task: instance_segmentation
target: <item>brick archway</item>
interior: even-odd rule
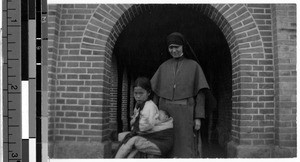
[[[114,69],[112,55],[115,44],[120,34],[125,28],[137,16],[158,7],[153,4],[134,5],[126,4],[83,4],[71,5],[62,5],[50,6],[48,31],[49,37],[48,59],[49,63],[49,117],[49,141],[53,145],[54,157],[101,157],[100,153],[109,154],[105,149],[109,147],[110,121],[111,93]],[[226,38],[231,53],[232,71],[232,106],[231,141],[228,145],[228,157],[271,157],[272,145],[276,144],[277,135],[276,118],[279,109],[274,104],[275,88],[276,67],[286,68],[273,60],[279,57],[273,49],[273,35],[272,31],[271,4],[195,4],[197,5],[188,4],[184,6],[195,12],[206,16],[218,26]],[[83,151],[72,153],[78,148],[82,150],[97,150],[92,154]],[[278,128],[284,138],[286,129]],[[261,149],[266,150],[261,156]],[[286,75],[286,73],[280,73],[277,75]],[[65,152],[57,151],[63,148]],[[251,148],[252,151],[242,151]],[[81,149],[86,148],[98,148],[96,149]],[[68,147],[70,143],[73,147]]]
[[[274,74],[268,72],[264,72],[264,65],[271,64],[270,62],[264,61],[265,57],[263,44],[261,36],[259,32],[258,27],[252,15],[245,4],[219,4],[213,5],[199,4],[197,5],[185,5],[198,13],[203,14],[210,18],[221,30],[226,38],[231,51],[232,67],[232,85],[233,89],[232,104],[232,139],[234,143],[241,144],[252,145],[253,140],[244,139],[243,137],[247,136],[248,132],[244,132],[245,126],[258,124],[258,121],[254,121],[245,120],[244,118],[250,117],[249,114],[258,114],[258,109],[253,109],[251,108],[265,107],[265,101],[269,101],[273,98],[253,95],[260,92],[254,92],[256,88],[265,89],[269,89],[268,85],[264,85],[264,80],[258,80],[257,77],[270,76]],[[94,53],[102,53],[102,61],[106,70],[110,72],[109,66],[111,62],[111,57],[114,45],[119,35],[128,23],[130,23],[134,18],[136,16],[152,9],[156,5],[131,5],[127,4],[109,5],[101,4],[96,9],[87,26],[83,36],[82,47],[81,53],[89,50]],[[263,71],[259,72],[254,70],[259,69]],[[110,95],[104,92],[103,95]],[[108,105],[103,105],[103,107],[108,107]]]

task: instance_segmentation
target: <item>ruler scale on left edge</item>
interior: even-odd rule
[[[2,37],[3,43],[3,157],[5,162],[22,162],[22,127],[21,123],[22,119],[21,92],[21,30],[21,1],[13,0],[2,0],[3,6],[3,33]]]

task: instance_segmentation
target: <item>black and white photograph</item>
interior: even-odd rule
[[[8,159],[27,161],[47,161],[54,162],[64,159],[126,159],[228,159],[232,158],[253,159],[270,159],[283,158],[294,161],[297,157],[297,44],[297,6],[296,2],[278,3],[249,3],[245,2],[233,3],[142,3],[138,2],[122,3],[83,2],[77,3],[65,2],[54,3],[26,0],[19,6],[21,16],[16,18],[10,13],[19,10],[8,0],[3,2],[2,25],[1,87],[2,85],[1,131],[4,162]],[[11,144],[17,139],[22,147],[9,151],[16,147]],[[20,76],[10,77],[14,74]]]

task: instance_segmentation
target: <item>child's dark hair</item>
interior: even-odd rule
[[[164,112],[167,117],[170,118],[171,116],[169,112],[165,110],[160,109],[160,111]]]
[[[146,77],[138,77],[135,81],[135,82],[133,86],[134,87],[138,87],[138,86],[144,89],[148,92],[151,93],[152,91],[151,84],[150,80]]]

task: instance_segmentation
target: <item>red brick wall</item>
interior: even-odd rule
[[[55,128],[55,120],[57,120],[56,111],[56,98],[57,90],[56,92],[57,82],[57,71],[58,49],[59,36],[60,26],[61,6],[59,5],[49,5],[48,8],[49,13],[48,18],[48,74],[49,94],[48,92],[49,100],[48,99],[49,107],[49,124],[48,128],[49,128],[48,134],[49,138],[49,142],[53,142],[56,133]]]
[[[110,130],[117,130],[117,96],[118,80],[117,63],[116,56],[114,55],[112,55],[111,70],[111,80],[110,97]]]
[[[127,94],[128,90],[128,80],[126,70],[125,71],[123,77],[122,92],[122,117],[123,127],[123,131],[127,131],[128,130],[127,128],[128,124],[127,119],[127,107],[128,103],[127,100],[128,92]]]
[[[276,111],[275,120],[275,144],[280,147],[284,147],[291,148],[292,152],[291,155],[296,157],[297,138],[296,127],[296,87],[297,89],[296,80],[296,4],[279,4],[277,5],[272,5],[273,26],[274,42],[274,54],[275,76],[275,113]],[[285,154],[284,156],[289,156],[289,154]]]
[[[127,77],[126,68],[125,70],[122,79],[122,93],[120,96],[117,94],[118,88],[118,71],[117,66],[116,55],[112,55],[111,74],[111,79],[110,98],[110,109],[109,113],[110,115],[109,119],[110,123],[110,131],[117,131],[118,126],[117,119],[117,111],[118,107],[117,102],[117,98],[120,97],[122,98],[121,109],[121,119],[123,124],[121,130],[126,131],[127,131],[127,125],[128,127],[127,120],[127,109],[128,101],[127,103],[128,89],[128,82],[129,82]],[[131,100],[129,104],[131,104],[132,101]]]
[[[254,19],[258,29],[262,41],[258,42],[255,42],[252,44],[254,47],[263,45],[263,51],[261,51],[261,48],[259,52],[252,55],[252,57],[258,61],[257,64],[252,66],[252,71],[258,74],[252,78],[252,82],[257,83],[258,87],[252,91],[252,95],[257,98],[257,102],[253,103],[253,107],[259,111],[252,115],[252,121],[257,121],[257,125],[253,126],[251,130],[250,130],[255,138],[252,141],[252,145],[270,145],[274,144],[274,82],[273,47],[272,31],[271,20],[271,11],[270,4],[248,4],[247,6]]]
[[[102,59],[96,51],[92,52],[91,50],[80,50],[81,42],[84,41],[82,37],[89,20],[97,5],[78,5],[67,4],[65,5],[61,5],[61,12],[59,24],[59,31],[58,50],[57,67],[56,71],[57,77],[57,94],[55,110],[56,118],[55,130],[57,134],[54,140],[75,141],[87,141],[102,140],[103,136],[100,135],[103,133],[102,129],[107,127],[107,125],[101,124],[105,118],[100,118],[104,115],[101,105],[103,101],[101,93],[103,89],[103,83],[101,80],[103,77],[104,67],[101,61]]]
[[[103,47],[96,47],[92,45],[93,43],[104,46],[105,42],[104,40],[106,36],[102,33],[109,34],[105,29],[96,30],[95,28],[99,28],[98,24],[94,24],[95,20],[101,19],[99,13],[95,11],[99,4],[65,4],[63,5],[49,5],[49,11],[50,15],[49,22],[49,35],[50,42],[49,47],[49,51],[55,50],[54,53],[56,57],[54,62],[51,54],[48,60],[54,64],[49,64],[51,69],[49,75],[49,82],[54,85],[50,89],[49,95],[50,113],[54,116],[50,120],[49,129],[50,135],[55,131],[55,136],[51,136],[56,141],[62,140],[65,141],[83,141],[106,140],[111,130],[109,128],[111,124],[112,129],[116,129],[116,105],[117,71],[116,63],[110,69],[111,61]],[[127,123],[126,118],[127,100],[127,82],[126,75],[124,75],[122,107],[123,113],[123,123]],[[111,49],[106,49],[111,52],[112,46],[106,45]],[[52,32],[56,34],[52,39],[51,35]],[[52,19],[51,14],[56,15],[56,17]],[[54,45],[50,44],[53,38]],[[106,17],[112,18],[112,17],[106,14]],[[111,85],[109,81],[113,81]],[[124,124],[124,128],[128,127]],[[54,10],[51,12],[51,7]],[[51,28],[54,26],[55,30]],[[53,25],[55,22],[56,26]]]
[[[232,5],[215,5],[216,9],[220,11],[230,25],[225,24],[223,18],[221,25],[225,27],[221,29],[227,38],[232,55],[232,63],[233,95],[232,99],[233,103],[232,110],[232,140],[236,143],[242,145],[250,145],[265,144],[268,138],[265,134],[264,130],[273,123],[268,122],[264,122],[268,115],[273,115],[272,112],[263,112],[268,107],[268,103],[273,102],[273,97],[266,93],[271,88],[268,82],[268,78],[272,78],[273,76],[272,72],[268,72],[266,66],[272,66],[272,61],[266,61],[267,56],[264,50],[264,46],[259,26],[255,20],[255,16],[249,11],[251,11],[247,6],[240,4]]]

